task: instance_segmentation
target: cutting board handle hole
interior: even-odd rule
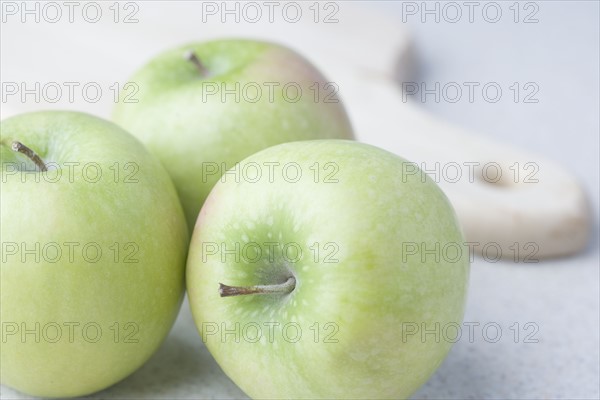
[[[480,163],[475,170],[475,176],[476,180],[487,185],[493,186],[497,188],[507,188],[514,186],[518,183],[514,178],[514,175],[508,165],[504,165],[497,162],[488,162],[484,163]]]

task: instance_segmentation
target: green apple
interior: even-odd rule
[[[0,354],[2,383],[33,396],[56,397],[82,396],[106,388],[131,374],[149,358],[167,335],[177,315],[184,293],[188,233],[184,215],[174,187],[167,173],[156,158],[147,152],[139,141],[113,123],[86,114],[66,112],[42,112],[15,116],[0,122],[0,153],[2,162],[1,201],[1,308],[2,340]]]
[[[417,174],[400,157],[372,146],[344,140],[322,140],[282,144],[259,152],[242,161],[234,173],[229,173],[214,188],[201,210],[192,238],[187,266],[187,289],[192,312],[203,341],[227,375],[252,398],[406,398],[423,383],[440,364],[451,347],[453,336],[448,326],[456,328],[462,321],[469,271],[469,259],[454,211],[442,191],[426,175]],[[438,327],[437,338],[431,333],[422,336],[423,330],[433,331]]]
[[[290,49],[275,44],[255,41],[230,39],[191,44],[163,53],[139,70],[130,80],[140,91],[134,94],[132,89],[124,93],[114,112],[114,120],[140,139],[161,161],[173,179],[183,206],[190,229],[194,226],[199,211],[211,189],[223,173],[237,162],[262,149],[285,142],[326,138],[352,139],[353,135],[349,121],[338,95],[336,82],[327,82],[324,76],[304,58]]]

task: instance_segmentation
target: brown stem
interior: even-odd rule
[[[184,56],[187,61],[189,61],[194,64],[203,78],[208,77],[209,73],[208,69],[206,67],[192,50],[184,54]]]
[[[286,294],[292,292],[296,285],[296,280],[294,277],[290,277],[286,282],[280,284],[268,285],[260,285],[245,287],[228,286],[220,283],[219,292],[220,296],[224,297],[254,294],[272,294],[277,293]]]
[[[22,153],[26,156],[43,172],[47,171],[47,168],[43,160],[31,149],[25,145],[18,141],[13,141],[10,148],[14,151]]]

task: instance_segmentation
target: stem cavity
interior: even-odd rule
[[[43,172],[47,171],[47,168],[43,160],[31,149],[22,143],[18,141],[13,141],[11,145],[12,150],[23,154],[26,156]]]
[[[219,293],[221,297],[225,297],[255,294],[287,294],[292,292],[296,285],[296,280],[294,277],[290,277],[286,282],[280,284],[266,285],[260,285],[245,287],[228,286],[221,283],[219,285]]]
[[[209,71],[193,51],[189,51],[184,54],[184,58],[195,66],[199,72],[201,77],[205,78],[209,76]]]

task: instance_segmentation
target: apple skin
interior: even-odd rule
[[[353,139],[352,129],[346,113],[333,87],[325,88],[327,82],[324,76],[304,58],[290,49],[276,44],[247,40],[228,39],[191,44],[167,51],[151,61],[128,80],[138,85],[137,103],[127,103],[123,97],[114,110],[113,119],[138,138],[160,159],[175,183],[191,231],[197,218],[200,209],[211,189],[225,171],[241,160],[262,149],[285,142],[315,139]],[[190,51],[195,53],[210,73],[204,79],[193,63],[185,59],[184,55]],[[286,101],[297,97],[291,85],[285,97],[282,89],[285,84],[297,84],[303,91],[297,102]],[[222,96],[221,85],[234,90],[239,83],[239,101],[232,95]],[[243,92],[244,87],[251,89],[254,84],[261,88],[262,95],[258,97],[255,92]],[[278,83],[279,87],[274,87],[272,100],[266,83]],[[211,85],[217,85],[219,94],[209,95]],[[219,173],[213,174],[208,164],[219,166]],[[315,95],[317,85],[320,89],[316,100]]]
[[[121,380],[139,368],[155,351],[171,329],[183,299],[185,266],[189,236],[183,212],[174,187],[167,173],[156,158],[147,152],[139,141],[113,123],[86,114],[67,112],[40,112],[15,116],[0,122],[2,169],[1,196],[1,234],[3,250],[1,268],[2,343],[0,353],[2,383],[30,395],[48,397],[69,397],[86,395],[103,389]],[[30,160],[9,148],[12,140],[18,140],[35,151],[49,167],[46,178],[35,181],[36,174],[41,174]],[[42,248],[50,243],[58,243],[63,253],[38,251],[39,259],[30,254],[22,261],[25,248],[34,250],[37,242]],[[84,259],[82,248],[89,243],[97,243],[103,255],[90,251]],[[40,323],[38,343],[33,333],[21,337],[23,322],[26,329],[36,331],[35,324]],[[95,168],[83,173],[83,167],[97,163],[103,176],[96,182]],[[78,243],[70,256],[65,242]],[[66,162],[81,163],[70,174]],[[21,250],[15,255],[8,243],[17,243]],[[14,171],[14,165],[25,165],[29,172]],[[54,324],[61,326],[61,338],[54,343],[58,334]],[[109,249],[115,242],[120,248],[118,254]],[[127,163],[134,163],[138,168],[134,175]],[[58,166],[62,167],[60,179],[55,181]],[[20,329],[15,335],[9,333],[15,325]],[[114,163],[121,174],[115,178]],[[73,334],[65,323],[72,323]],[[98,337],[96,326],[103,330]],[[84,338],[83,328],[88,325]]]
[[[462,323],[470,267],[468,254],[443,258],[438,263],[432,254],[422,263],[420,253],[410,256],[403,254],[403,243],[426,243],[429,249],[451,243],[464,247],[463,237],[450,202],[432,180],[421,181],[422,175],[403,175],[403,159],[386,151],[365,144],[340,140],[323,140],[281,144],[255,154],[239,164],[278,162],[282,165],[294,162],[301,166],[302,178],[294,184],[295,172],[253,182],[248,178],[237,183],[232,179],[217,183],[202,209],[193,233],[187,265],[187,289],[192,312],[202,339],[225,373],[252,398],[406,398],[423,384],[444,359],[451,346],[449,340],[436,341],[432,334],[423,341],[420,334],[403,336],[402,328],[414,323],[432,328],[435,324]],[[219,297],[219,283],[234,286],[270,285],[284,282],[292,275],[297,285],[290,294],[264,294],[229,297]],[[295,263],[296,253],[285,254],[265,242],[278,242],[280,247],[293,242],[302,248],[303,258]],[[333,177],[331,167],[328,176],[339,181],[325,183],[324,163],[334,163],[339,169]],[[231,252],[239,242],[242,257],[209,248],[215,243]],[[246,243],[259,243],[263,250],[242,249]],[[321,176],[315,180],[314,167],[316,161],[321,165]],[[322,252],[321,257],[314,258],[314,243],[318,243]],[[323,256],[333,255],[337,262],[325,263]],[[283,328],[289,323],[297,324],[284,335]],[[325,247],[329,242],[338,245],[335,252]],[[320,337],[315,339],[315,323],[319,323]],[[298,327],[302,336],[296,341]]]

